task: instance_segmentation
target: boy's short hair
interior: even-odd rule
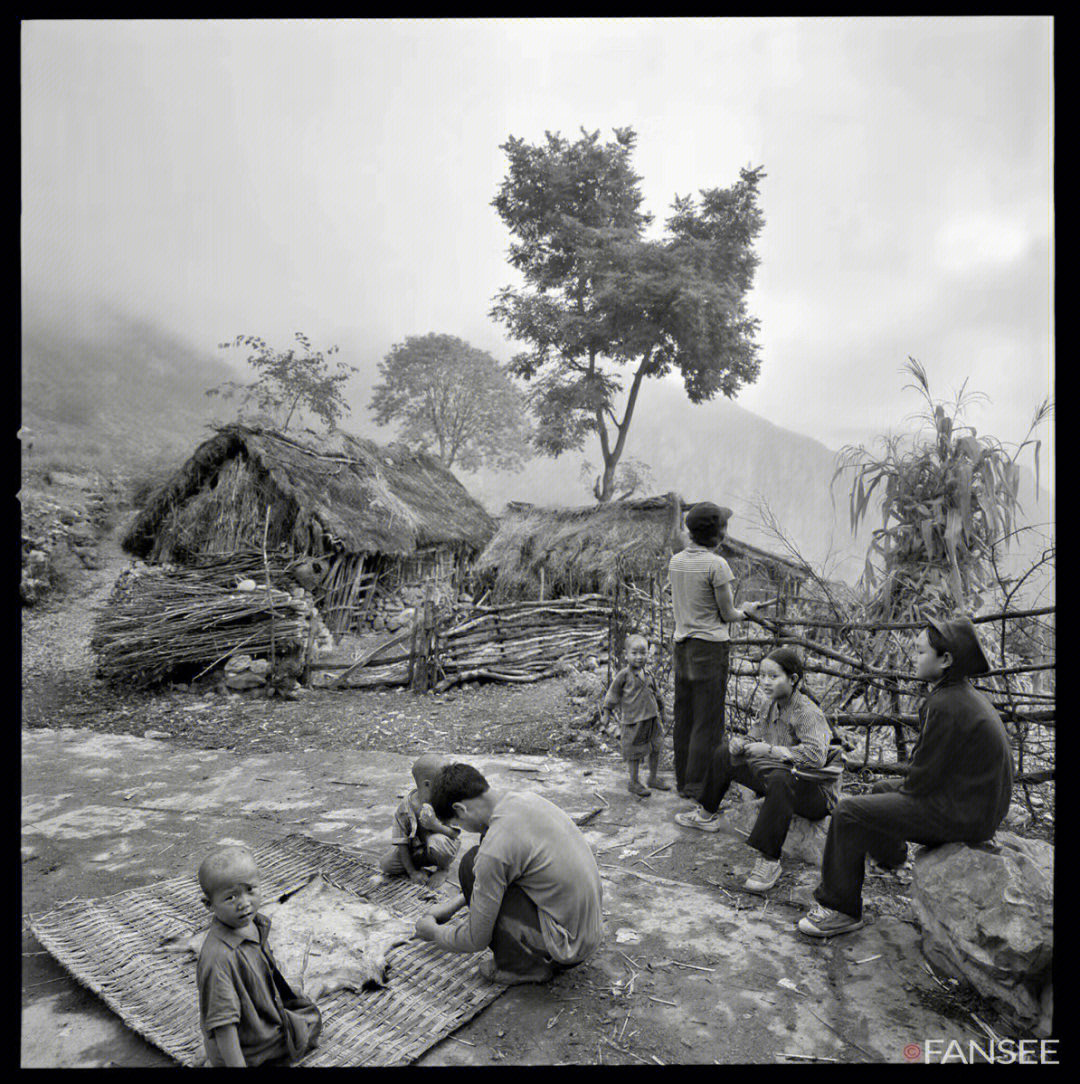
[[[418,784],[423,779],[432,779],[445,764],[445,758],[439,754],[427,753],[417,758],[412,767],[412,772],[414,779]]]
[[[638,633],[632,633],[626,637],[625,644],[625,649],[628,651],[634,643],[642,643],[648,650],[649,644],[648,640],[645,635]]]
[[[476,769],[468,764],[458,762],[447,765],[440,770],[433,779],[430,797],[430,803],[437,818],[445,822],[454,816],[454,803],[478,797],[489,789],[489,784],[483,775]]]
[[[223,875],[241,861],[247,861],[257,869],[254,858],[248,848],[241,845],[231,844],[217,847],[201,864],[197,874],[200,887],[207,899],[211,898],[215,890],[220,886]]]

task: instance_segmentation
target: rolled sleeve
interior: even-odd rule
[[[407,844],[411,841],[413,834],[413,825],[411,817],[399,809],[395,814],[392,829],[391,843],[395,844]]]
[[[212,1033],[215,1029],[232,1024],[238,1024],[241,1020],[240,1003],[237,990],[241,983],[240,976],[234,972],[227,958],[216,961],[203,980],[203,987],[201,993],[203,1026],[208,1033]]]
[[[474,863],[475,878],[466,920],[449,929],[440,927],[437,931],[437,943],[445,950],[462,953],[478,952],[488,947],[492,941],[495,924],[508,883],[507,869],[503,861],[486,856],[479,852]]]

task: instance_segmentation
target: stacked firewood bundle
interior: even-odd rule
[[[98,612],[90,645],[98,660],[98,673],[104,680],[149,685],[173,678],[194,679],[235,655],[255,656],[302,657],[312,638],[311,621],[315,611],[310,597],[297,597],[286,591],[257,584],[251,577],[229,586],[218,577],[207,578],[204,571],[163,566],[133,568],[121,574],[109,600]]]
[[[461,682],[481,678],[514,682],[529,682],[555,676],[569,663],[592,656],[597,658],[606,657],[611,609],[609,600],[599,594],[541,602],[524,602],[496,607],[475,607],[454,627],[439,631],[436,652],[437,664],[445,676],[435,687],[440,690]]]

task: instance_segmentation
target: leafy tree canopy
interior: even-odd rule
[[[529,348],[512,358],[510,370],[534,384],[528,400],[538,424],[533,441],[552,457],[580,447],[596,432],[605,465],[595,489],[600,501],[610,500],[642,380],[679,370],[691,403],[702,403],[721,393],[730,398],[759,375],[757,322],[744,305],[759,260],[752,247],[765,222],[756,200],[763,168],[743,169],[733,187],[700,190],[699,197],[675,197],[663,238],[645,237],[653,217],[642,210],[641,180],[630,164],[637,137],[632,128],[621,128],[607,144],[585,129],[575,143],[549,131],[537,146],[512,137],[502,146],[510,166],[493,204],[512,235],[508,262],[523,275],[524,287],[506,287],[497,294],[492,315]],[[623,388],[624,369],[632,375],[621,419],[614,405]]]
[[[325,351],[313,351],[310,341],[303,333],[297,332],[295,337],[298,348],[277,352],[258,336],[238,335],[234,341],[218,344],[221,349],[247,347],[252,351],[245,361],[256,370],[257,378],[250,384],[228,381],[206,391],[207,396],[220,396],[224,399],[240,396],[240,411],[253,401],[259,411],[268,415],[277,427],[285,431],[298,409],[306,410],[322,421],[328,430],[334,429],[338,421],[351,411],[342,393],[342,386],[357,369],[339,361],[334,372],[326,358],[338,352],[337,346],[332,346]]]
[[[448,468],[456,464],[468,471],[485,464],[504,469],[519,469],[530,453],[523,397],[506,370],[491,355],[454,336],[432,333],[424,336],[410,336],[401,344],[395,345],[378,366],[383,381],[375,386],[370,405],[379,426],[398,421],[401,440],[432,450]]]

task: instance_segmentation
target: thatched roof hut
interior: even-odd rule
[[[617,582],[649,583],[650,579],[663,577],[671,554],[684,545],[683,514],[690,506],[676,493],[577,508],[539,508],[523,503],[512,503],[499,521],[498,529],[474,564],[477,572],[492,578],[494,599],[538,598],[543,584],[545,598],[589,592],[611,593]],[[728,537],[719,552],[728,560],[740,583],[767,584],[793,594],[809,571],[797,562]]]
[[[452,555],[457,561],[476,554],[493,534],[495,524],[448,469],[431,456],[396,445],[383,446],[345,433],[287,435],[268,428],[237,423],[219,428],[164,485],[151,496],[122,539],[123,548],[150,561],[184,562],[202,555],[261,549],[265,530],[267,550],[283,555],[327,558],[318,569],[326,592],[355,603],[359,579],[373,580],[375,565],[433,555]]]

